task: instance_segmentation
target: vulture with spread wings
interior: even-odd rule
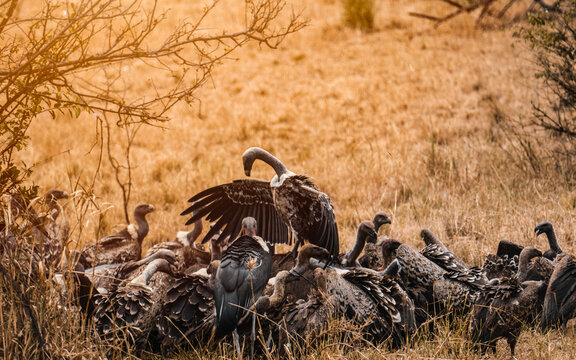
[[[293,253],[305,241],[327,249],[334,257],[339,255],[339,240],[333,205],[328,195],[320,191],[307,176],[294,174],[285,167],[280,160],[261,148],[251,147],[242,155],[245,174],[250,176],[253,163],[257,159],[264,161],[274,169],[276,174],[271,181],[255,179],[241,179],[204,190],[188,200],[193,204],[180,215],[193,214],[186,224],[192,224],[198,219],[204,217],[209,221],[217,222],[203,239],[203,243],[222,230],[220,239],[235,238],[241,230],[241,221],[246,217],[254,217],[259,225],[257,234],[272,244],[281,243],[292,243],[292,232],[296,238]]]

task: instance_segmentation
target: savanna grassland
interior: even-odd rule
[[[473,26],[477,13],[465,14],[436,28],[426,21],[408,16],[409,11],[444,13],[447,9],[431,1],[377,1],[375,31],[365,33],[343,26],[340,0],[291,1],[287,4],[309,21],[307,28],[287,37],[276,51],[253,44],[238,51],[213,70],[212,77],[196,94],[198,100],[172,109],[169,123],[141,128],[132,149],[133,191],[130,206],[148,201],[158,209],[149,216],[151,229],[143,248],[173,237],[178,230],[184,230],[185,219],[178,214],[187,207],[187,198],[205,188],[244,176],[240,155],[250,146],[259,146],[278,156],[291,171],[310,175],[324,192],[329,194],[336,208],[341,250],[351,248],[357,224],[382,209],[392,216],[393,222],[384,233],[420,249],[419,233],[424,226],[439,234],[455,252],[474,265],[480,265],[488,252],[494,252],[498,241],[504,238],[546,249],[546,238],[534,236],[533,227],[544,219],[555,224],[562,246],[569,252],[576,253],[575,234],[576,191],[568,183],[544,172],[526,172],[512,160],[510,139],[500,126],[502,117],[521,119],[531,116],[531,102],[537,101],[540,87],[527,45],[513,37],[514,27],[522,25],[522,21],[480,29]],[[31,179],[43,189],[58,187],[73,193],[90,183],[99,165],[98,136],[93,114],[84,114],[77,118],[62,115],[37,119],[30,129],[30,147],[18,156],[34,169]],[[65,204],[74,231],[69,248],[78,248],[122,227],[121,194],[108,163],[102,161],[93,189],[98,205],[80,219],[73,198]],[[480,358],[470,348],[464,331],[457,326],[440,326],[439,335],[393,354],[366,344],[362,348],[328,343],[310,353],[310,358]],[[518,342],[517,357],[523,359],[572,359],[576,352],[575,331],[570,325],[566,331],[543,334],[526,330]],[[216,28],[228,29],[243,21],[243,2],[226,0],[208,21]],[[164,0],[160,5],[170,19],[195,18],[201,5],[182,0]],[[137,92],[149,85],[137,64],[126,71],[129,92]],[[181,358],[234,357],[221,348],[215,353],[185,353]],[[256,162],[253,177],[272,178],[272,168]],[[509,358],[507,348],[500,343],[496,358]],[[521,7],[510,12],[521,13]]]

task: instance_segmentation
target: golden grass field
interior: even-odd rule
[[[330,195],[336,210],[342,252],[352,246],[357,224],[382,209],[392,215],[394,223],[383,232],[418,249],[422,246],[418,233],[425,226],[437,233],[455,252],[474,265],[480,265],[488,252],[494,252],[498,241],[504,238],[546,249],[546,238],[534,236],[533,227],[546,218],[555,225],[562,246],[570,253],[576,252],[575,238],[576,190],[549,176],[535,177],[516,168],[505,151],[509,145],[496,122],[496,110],[520,119],[528,117],[539,88],[528,48],[512,36],[514,25],[484,29],[474,28],[476,13],[465,14],[435,29],[430,22],[408,16],[408,11],[446,12],[446,8],[429,1],[377,0],[376,30],[367,34],[343,26],[340,0],[289,0],[288,4],[310,21],[308,27],[288,37],[276,51],[253,44],[233,54],[233,58],[216,67],[209,82],[195,94],[200,102],[178,106],[170,114],[172,120],[161,127],[142,127],[133,149],[134,187],[130,206],[147,201],[158,209],[148,217],[151,229],[143,247],[174,237],[178,230],[184,230],[185,219],[178,214],[187,207],[187,198],[205,188],[244,176],[240,155],[250,146],[261,146],[280,158],[291,171],[310,175],[324,192]],[[63,116],[36,120],[30,130],[30,145],[20,158],[35,169],[31,179],[43,189],[57,187],[74,193],[77,183],[87,186],[97,167],[98,152],[92,148],[96,138],[94,119],[85,114],[78,119]],[[462,331],[444,325],[436,338],[390,354],[380,348],[350,348],[342,344],[311,352],[310,358],[326,359],[403,358],[477,358]],[[104,214],[95,210],[82,219],[83,232],[76,221],[74,202],[69,200],[65,208],[75,231],[69,248],[78,248],[122,227],[121,195],[108,165],[102,167],[93,190]],[[571,325],[565,332],[538,333],[525,330],[518,343],[518,359],[572,359],[576,353],[576,331]],[[242,18],[243,1],[225,0],[211,23],[215,28],[232,29]],[[194,18],[199,6],[184,0],[164,0],[160,6],[169,11],[169,19]],[[269,179],[274,171],[262,163],[256,163],[252,176]],[[217,353],[189,353],[181,358],[233,357],[222,350]],[[510,357],[503,340],[495,358]],[[143,84],[136,83],[128,90],[138,92]]]

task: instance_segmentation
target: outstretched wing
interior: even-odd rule
[[[271,243],[292,243],[292,233],[288,226],[282,221],[275,209],[270,185],[268,181],[257,179],[241,179],[207,189],[195,195],[188,200],[193,204],[180,215],[186,215],[194,213],[185,225],[188,225],[203,217],[207,220],[216,223],[203,239],[202,243],[206,242],[222,229],[219,239],[225,239],[228,235],[231,239],[235,239],[241,230],[242,219],[246,217],[254,217],[258,224],[258,236]]]

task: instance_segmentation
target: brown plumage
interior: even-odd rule
[[[349,270],[334,269],[330,267],[324,270],[319,268],[313,271],[318,292],[312,291],[307,300],[297,302],[291,309],[287,310],[285,321],[288,332],[308,333],[316,331],[324,325],[328,315],[332,313],[336,316],[342,316],[354,321],[366,330],[366,334],[371,341],[388,342],[393,349],[402,346],[415,329],[414,308],[412,301],[404,291],[390,275],[360,268]],[[302,323],[311,315],[310,323]]]
[[[468,264],[465,262],[447,247],[444,244],[431,230],[424,228],[420,234],[426,245],[421,252],[424,256],[438,265],[447,271],[467,269],[469,268]]]
[[[96,289],[101,293],[107,293],[112,289],[116,288],[121,282],[129,281],[138,276],[142,273],[148,264],[157,259],[163,259],[167,261],[172,265],[176,266],[176,256],[172,251],[165,249],[161,249],[150,256],[137,261],[130,261],[118,264],[106,264],[84,270],[84,274],[92,281]]]
[[[452,271],[446,271],[412,248],[393,239],[388,239],[383,245],[383,256],[389,263],[396,259],[399,266],[398,276],[402,281],[406,290],[414,300],[416,306],[429,314],[439,310],[443,312],[452,311],[465,311],[472,303],[477,292],[485,283],[479,269],[464,269]],[[437,310],[436,304],[440,305]]]
[[[193,204],[181,214],[195,213],[187,222],[192,223],[205,215],[209,221],[217,221],[214,227],[205,237],[203,242],[225,226],[221,237],[231,236],[233,239],[240,231],[242,219],[249,216],[254,217],[261,226],[257,234],[273,243],[291,243],[290,228],[298,239],[293,251],[304,241],[326,248],[336,257],[339,252],[338,232],[332,203],[328,195],[320,191],[310,179],[303,175],[297,175],[287,170],[281,161],[263,149],[251,147],[243,155],[244,171],[249,177],[255,159],[262,160],[275,169],[276,175],[271,181],[244,179],[221,185],[202,191],[188,200]]]
[[[357,231],[357,235],[352,249],[345,254],[341,256],[341,264],[346,267],[352,267],[360,265],[357,261],[360,254],[363,250],[367,242],[371,242],[375,243],[377,238],[377,233],[376,233],[374,224],[370,221],[362,221],[358,227]]]
[[[61,199],[67,199],[69,196],[67,192],[59,189],[52,189],[45,195],[44,200],[45,204],[48,208],[46,215],[46,220],[44,224],[45,234],[46,235],[43,239],[43,254],[45,262],[50,266],[57,265],[61,259],[63,250],[68,240],[70,228],[62,206],[58,201]]]
[[[389,265],[384,263],[382,256],[382,244],[386,237],[382,236],[377,238],[375,242],[370,241],[371,239],[370,237],[364,247],[364,253],[358,260],[359,264],[363,267],[374,269],[378,269]],[[377,212],[372,221],[374,225],[374,229],[377,234],[381,226],[392,223],[390,216],[383,212]]]
[[[539,234],[545,233],[546,234],[550,249],[545,252],[544,256],[550,260],[554,260],[557,255],[563,252],[560,246],[559,246],[555,231],[553,225],[547,221],[543,221],[536,226],[534,230],[536,236],[541,235]]]
[[[471,338],[480,348],[483,355],[490,347],[495,353],[497,341],[502,338],[506,339],[509,345],[512,356],[514,356],[516,343],[523,327],[531,322],[540,310],[546,287],[545,282],[533,281],[519,282],[517,277],[496,279],[481,291],[474,305],[469,328]]]
[[[200,235],[203,228],[202,221],[199,220],[195,222],[192,230],[188,232],[179,232],[175,240],[158,243],[149,248],[144,257],[149,257],[161,249],[166,249],[172,251],[176,257],[178,270],[182,271],[194,264],[201,262],[203,266],[207,266],[210,262],[210,258],[208,253],[208,259],[205,260],[203,255],[207,252],[201,250],[197,250],[195,246],[195,242]]]
[[[543,330],[555,327],[564,327],[568,321],[576,316],[576,260],[570,255],[563,252],[556,256],[556,264],[547,287],[541,321],[541,326]]]
[[[166,302],[162,311],[162,316],[158,319],[157,326],[164,346],[181,346],[187,344],[201,344],[210,337],[214,320],[214,275],[218,266],[215,260],[215,264],[208,267],[208,271],[200,271],[180,277],[171,285],[166,295]]]
[[[310,264],[313,259],[318,261],[317,263],[325,264],[329,260],[330,255],[326,249],[310,244],[305,244],[300,250],[295,263],[290,269],[291,273],[297,276],[296,280],[292,279],[286,285],[286,294],[290,301],[296,301],[299,299],[305,299],[313,287],[313,266]],[[269,294],[269,290],[264,293]]]
[[[148,223],[146,219],[146,215],[154,210],[153,206],[149,204],[139,204],[134,211],[134,217],[137,224],[131,224],[119,232],[102,238],[96,242],[85,247],[82,252],[86,259],[86,263],[82,264],[87,268],[105,264],[112,264],[138,260],[141,258],[141,245],[143,240],[148,233],[149,229]]]
[[[521,252],[524,247],[521,245],[509,240],[500,240],[498,246],[496,255],[501,257],[505,255],[507,255],[509,259],[515,256],[519,256]]]
[[[512,277],[517,273],[519,260],[517,255],[510,257],[506,254],[500,256],[493,254],[488,254],[486,257],[482,267],[482,270],[486,276],[488,280],[495,279],[503,277]]]
[[[156,321],[164,304],[167,290],[172,280],[171,271],[169,262],[163,259],[156,259],[146,266],[142,273],[127,283],[121,283],[108,294],[99,296],[96,300],[96,309],[94,318],[96,329],[99,335],[104,338],[119,337],[127,335],[127,339],[130,343],[141,346],[146,344],[149,336],[156,326]]]
[[[549,260],[542,256],[542,252],[531,246],[529,246],[524,248],[520,254],[518,273],[518,280],[521,282],[532,280],[537,281],[543,281],[547,283],[551,276],[555,265]]]

